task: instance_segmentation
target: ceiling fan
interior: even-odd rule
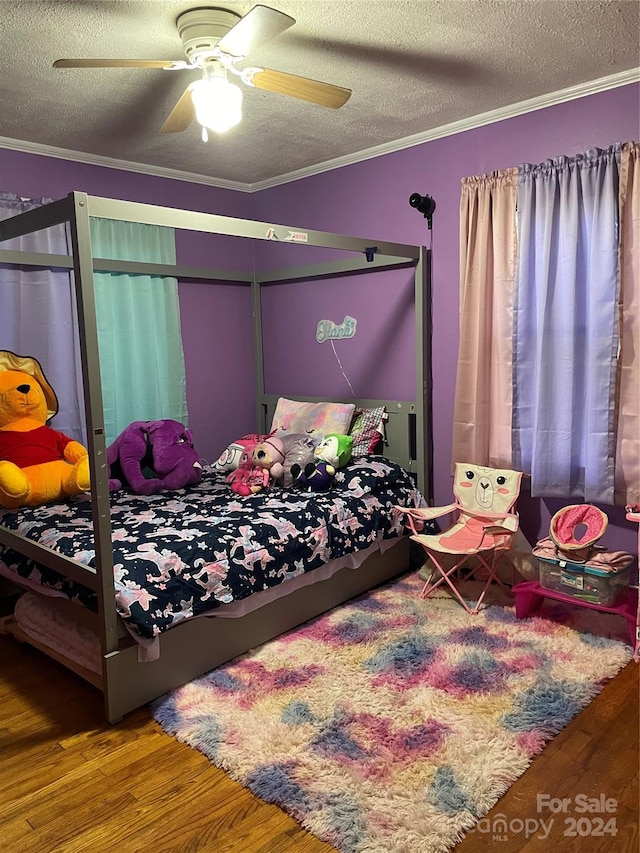
[[[220,7],[196,8],[182,13],[177,19],[177,28],[187,60],[93,59],[57,59],[52,66],[56,68],[153,68],[173,71],[200,70],[202,76],[186,88],[161,128],[162,133],[172,133],[186,130],[195,117],[202,126],[204,142],[208,139],[207,129],[220,133],[235,125],[242,119],[242,89],[229,79],[237,76],[245,85],[288,96],[333,109],[343,106],[351,95],[352,90],[288,73],[259,67],[248,67],[241,70],[235,68],[250,52],[291,27],[296,21],[291,17],[268,6],[256,5],[244,16]]]

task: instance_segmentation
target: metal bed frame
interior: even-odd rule
[[[66,197],[0,222],[0,247],[4,241],[59,224],[68,225],[71,241],[71,255],[54,255],[0,249],[0,264],[65,268],[73,272],[78,318],[86,427],[91,476],[91,494],[97,569],[79,564],[0,525],[0,543],[55,570],[95,591],[99,605],[94,627],[100,638],[102,657],[102,679],[90,679],[103,691],[106,718],[115,723],[122,715],[243,652],[408,569],[408,540],[402,539],[384,554],[372,554],[358,570],[341,570],[332,578],[296,591],[248,615],[235,619],[200,618],[184,622],[161,635],[160,661],[138,664],[137,649],[123,629],[115,608],[108,481],[93,279],[93,270],[171,276],[183,281],[244,282],[252,288],[256,374],[256,427],[266,428],[278,397],[264,391],[260,284],[370,272],[374,269],[414,268],[416,335],[416,374],[415,399],[406,401],[348,400],[360,405],[385,405],[388,412],[388,455],[412,473],[423,495],[432,503],[430,331],[431,327],[430,252],[424,247],[377,241],[375,256],[371,252],[371,240],[304,229],[304,244],[355,253],[356,257],[275,272],[246,274],[195,267],[93,258],[89,222],[94,217],[153,224],[177,229],[243,237],[255,240],[270,240],[275,233],[301,232],[288,226],[92,196],[74,191]],[[58,655],[58,659],[87,678],[86,673]]]

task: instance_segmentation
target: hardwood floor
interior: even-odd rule
[[[158,853],[208,851],[219,853],[332,853],[333,848],[309,834],[277,808],[262,803],[216,768],[201,754],[165,735],[144,708],[130,714],[113,728],[103,722],[101,694],[72,673],[30,647],[0,635],[0,839],[3,853]],[[480,828],[460,842],[455,853],[495,850],[503,853],[545,851],[638,851],[638,744],[639,666],[631,662],[548,747],[496,805]],[[569,799],[566,812],[537,811],[539,796]],[[590,803],[603,794],[612,812],[578,812],[584,794]],[[617,834],[587,835],[602,828],[613,817]],[[544,839],[540,818],[548,825],[553,817],[551,832]],[[573,829],[583,835],[566,836]]]

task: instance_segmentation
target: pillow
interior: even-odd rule
[[[234,442],[230,443],[215,462],[211,464],[211,469],[222,472],[229,472],[235,470],[239,467],[242,457],[244,453],[251,453],[254,447],[268,437],[267,435],[252,434],[248,434],[239,439]]]
[[[281,438],[283,433],[304,433],[321,436],[331,433],[347,434],[351,423],[355,407],[352,403],[347,404],[328,402],[321,402],[315,403],[294,401],[286,398],[279,398],[273,417],[271,427],[272,432],[276,429]]]
[[[350,428],[349,434],[353,439],[352,458],[375,452],[378,445],[384,438],[384,422],[388,417],[384,406],[369,408],[359,408],[355,410],[353,421]]]

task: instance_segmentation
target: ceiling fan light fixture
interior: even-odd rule
[[[224,76],[214,76],[196,81],[189,87],[197,120],[203,127],[218,133],[223,133],[239,123],[242,118],[242,104],[243,94],[240,88],[232,84]]]

